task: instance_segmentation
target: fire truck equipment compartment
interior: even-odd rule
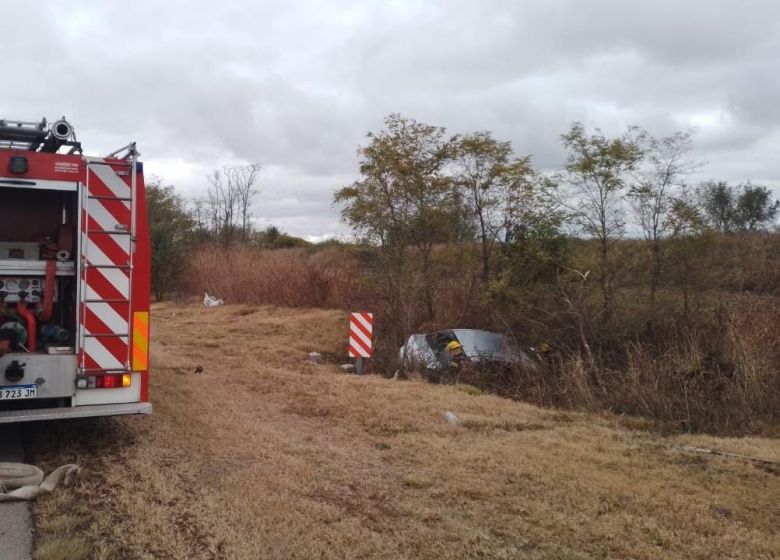
[[[53,122],[0,120],[0,344],[0,391],[9,397],[0,399],[0,423],[99,415],[150,413],[148,394],[148,323],[150,280],[150,251],[142,166],[133,142],[105,157],[84,157],[71,124],[64,119]],[[78,383],[76,379],[101,380],[94,383]]]

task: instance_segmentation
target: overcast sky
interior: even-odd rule
[[[367,1],[172,1],[16,2],[0,0],[2,59],[0,117],[23,120],[68,115],[88,153],[103,154],[136,139],[148,173],[160,176],[188,196],[203,195],[209,169],[254,161],[263,166],[255,212],[260,228],[273,223],[289,233],[314,238],[347,232],[331,204],[333,190],[357,178],[356,150],[370,130],[380,130],[384,115],[395,112],[446,128],[453,133],[491,129],[499,139],[511,140],[518,154],[532,153],[538,169],[557,169],[565,159],[557,136],[575,119],[613,134],[634,123],[658,135],[696,126],[698,155],[707,161],[700,177],[757,182],[780,188],[780,1],[661,0]]]

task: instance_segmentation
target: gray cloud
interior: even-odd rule
[[[260,2],[138,1],[131,4],[115,0],[68,5],[53,1],[7,3],[1,8],[5,59],[0,116],[28,119],[67,114],[90,152],[107,152],[132,139],[139,141],[148,169],[195,197],[203,192],[206,172],[227,163],[258,162],[265,167],[261,180],[262,195],[254,209],[259,225],[275,224],[294,234],[316,236],[345,232],[331,203],[334,188],[352,181],[357,171],[356,149],[368,131],[380,128],[385,114],[398,112],[460,132],[485,128],[512,142],[519,153],[532,153],[537,166],[552,170],[564,160],[558,137],[574,119],[613,134],[634,123],[659,135],[696,125],[698,155],[708,161],[700,176],[737,181],[749,179],[780,185],[776,154],[780,146],[780,4],[771,1],[665,0],[627,2],[620,0],[546,0],[474,2],[463,0],[369,2],[347,1]]]

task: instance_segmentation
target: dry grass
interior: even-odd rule
[[[152,395],[156,413],[150,418],[119,418],[30,427],[32,457],[44,467],[75,460],[86,466],[77,488],[59,491],[37,503],[38,558],[49,560],[48,551],[70,537],[87,540],[92,558],[152,559],[467,558],[587,559],[592,558],[776,558],[780,552],[779,474],[741,460],[685,453],[680,446],[695,445],[780,460],[780,441],[756,438],[728,439],[691,435],[663,438],[640,429],[642,421],[542,409],[457,387],[344,375],[332,364],[317,366],[303,362],[307,351],[320,350],[333,355],[344,353],[345,314],[333,311],[229,306],[213,309],[162,304],[154,309]],[[442,415],[449,409],[461,418],[459,427],[446,423]],[[192,374],[196,366],[204,367],[203,375]]]
[[[36,552],[36,560],[87,560],[90,556],[90,546],[86,539],[80,537],[56,538],[48,539],[40,544]]]
[[[339,249],[325,250],[312,254],[302,249],[271,250],[237,246],[229,250],[219,247],[206,246],[197,250],[192,256],[189,266],[190,270],[185,291],[190,294],[201,294],[205,291],[217,294],[226,301],[237,303],[282,305],[292,307],[345,307],[358,290],[359,275],[357,262],[348,251]]]

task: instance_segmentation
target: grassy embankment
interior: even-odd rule
[[[156,411],[152,417],[105,419],[29,427],[31,459],[48,468],[73,460],[85,466],[76,488],[59,490],[36,503],[37,560],[129,559],[428,558],[574,558],[776,558],[780,552],[779,471],[743,460],[688,453],[681,446],[694,445],[780,460],[780,441],[757,438],[726,439],[700,435],[661,436],[645,430],[645,421],[632,418],[556,411],[483,394],[467,386],[448,386],[345,375],[333,364],[318,366],[305,363],[305,352],[318,349],[334,360],[343,354],[346,316],[338,311],[235,306],[211,309],[195,306],[159,305],[154,308],[152,397]],[[453,411],[462,421],[458,427],[444,422],[444,411]]]

